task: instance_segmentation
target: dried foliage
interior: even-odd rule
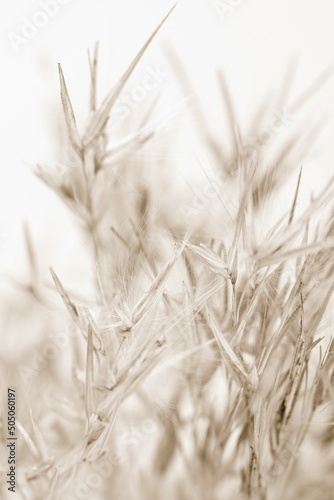
[[[23,420],[26,404],[22,405],[22,420],[18,424],[21,438],[19,491],[23,499],[69,500],[86,498],[103,499],[259,499],[263,500],[333,498],[333,385],[334,349],[330,325],[324,323],[333,292],[334,253],[332,181],[304,210],[298,210],[298,192],[303,179],[301,169],[292,203],[280,219],[270,221],[270,228],[262,228],[259,221],[279,183],[283,181],[301,137],[292,136],[290,142],[282,147],[273,165],[266,165],[260,148],[245,156],[241,150],[242,140],[226,81],[220,73],[219,80],[229,122],[234,154],[234,168],[229,187],[234,193],[228,223],[223,198],[221,202],[221,230],[206,238],[184,226],[181,235],[152,208],[153,193],[133,181],[133,193],[124,193],[119,179],[131,179],[132,160],[157,129],[147,125],[118,144],[111,143],[105,128],[112,108],[125,83],[158,30],[159,26],[108,96],[97,106],[96,90],[98,50],[90,57],[91,84],[90,113],[83,133],[79,133],[63,71],[59,65],[60,88],[70,150],[67,167],[61,176],[53,177],[47,168],[38,167],[37,175],[60,196],[76,216],[90,242],[95,278],[96,296],[79,299],[80,294],[69,290],[55,268],[50,270],[55,288],[62,300],[61,314],[66,315],[68,341],[60,351],[66,376],[66,384],[60,383],[54,370],[47,390],[35,395],[51,365],[17,384],[32,406],[29,419]],[[218,169],[229,170],[220,143],[208,135],[203,119],[203,141],[211,148]],[[32,269],[36,260],[28,229],[26,237]],[[294,105],[295,111],[303,100],[303,96]],[[179,78],[185,78],[179,67]]]

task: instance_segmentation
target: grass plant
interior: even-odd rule
[[[225,198],[224,186],[217,196],[217,223],[211,233],[195,223],[178,224],[177,206],[171,209],[176,224],[169,223],[156,208],[157,193],[145,182],[145,165],[141,165],[143,177],[133,176],[137,154],[153,140],[157,131],[164,134],[163,121],[146,117],[139,129],[115,143],[106,132],[110,111],[134,69],[167,17],[145,44],[122,77],[99,105],[97,95],[98,45],[89,56],[91,86],[89,115],[83,131],[79,131],[63,71],[59,65],[60,88],[69,152],[66,167],[59,176],[45,167],[36,167],[37,176],[60,197],[71,211],[90,245],[95,292],[86,298],[69,286],[67,278],[50,266],[51,299],[40,305],[44,312],[51,306],[64,321],[64,344],[43,367],[15,380],[22,403],[18,425],[20,436],[20,473],[17,492],[25,500],[121,499],[132,500],[229,500],[332,499],[334,490],[333,413],[334,344],[330,316],[334,269],[333,179],[302,209],[298,201],[303,178],[300,154],[315,136],[312,127],[290,136],[268,164],[260,145],[246,154],[226,79],[220,72],[218,79],[227,117],[231,126],[232,161],[226,157],[223,145],[209,134],[200,106],[192,106],[205,145],[211,152],[216,169],[229,175],[229,197]],[[295,194],[279,219],[267,217],[266,226],[260,224],[283,181],[296,183]],[[294,111],[333,74],[331,67],[290,106]],[[261,105],[251,127],[254,137],[267,109]],[[31,266],[35,267],[35,250],[27,227],[25,231]],[[28,291],[38,303],[44,292],[34,279]],[[181,81],[187,79],[174,53],[171,64]],[[288,97],[291,71],[282,88],[281,103]]]

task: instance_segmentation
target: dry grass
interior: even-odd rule
[[[22,372],[23,359],[17,360],[17,370],[4,371],[1,385],[16,384],[19,404],[20,459],[19,494],[26,500],[108,499],[259,499],[263,500],[333,498],[333,386],[334,348],[330,324],[325,317],[333,292],[334,252],[333,189],[332,182],[303,210],[298,210],[298,192],[303,179],[294,151],[302,137],[300,133],[282,146],[269,169],[260,147],[245,156],[228,88],[221,74],[219,79],[231,128],[234,169],[216,139],[209,137],[201,116],[203,140],[215,158],[215,166],[230,175],[229,185],[234,201],[227,220],[223,197],[220,208],[221,227],[202,239],[200,231],[180,225],[175,211],[175,225],[168,224],[152,207],[156,194],[131,181],[134,191],[125,196],[120,179],[130,179],[136,155],[157,131],[150,121],[119,144],[110,143],[106,130],[110,110],[158,27],[110,94],[97,106],[96,87],[98,50],[90,58],[91,84],[90,113],[83,133],[79,133],[61,66],[59,70],[61,94],[70,151],[66,170],[56,178],[45,168],[38,167],[37,175],[61,197],[78,220],[90,243],[96,295],[84,298],[66,286],[56,269],[50,269],[54,287],[63,303],[56,305],[53,296],[43,303],[44,291],[33,279],[29,291],[43,312],[55,306],[61,318],[66,316],[62,344],[55,357]],[[280,219],[270,221],[269,228],[261,228],[260,221],[292,162],[297,191]],[[294,111],[329,75],[328,71],[293,106]],[[26,235],[32,269],[36,260],[28,229]],[[180,69],[174,56],[174,65],[179,78],[185,78]],[[306,141],[313,131],[305,130]]]

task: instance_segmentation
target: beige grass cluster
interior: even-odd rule
[[[16,375],[3,376],[2,385],[16,384],[20,406],[18,428],[20,435],[18,497],[27,500],[110,500],[195,500],[261,500],[332,499],[334,490],[333,395],[334,348],[331,326],[325,315],[334,289],[334,231],[332,205],[334,191],[332,182],[302,210],[298,210],[298,192],[303,179],[300,164],[294,165],[296,191],[280,220],[269,220],[269,229],[260,227],[272,196],[287,173],[298,136],[283,146],[269,167],[259,146],[246,155],[240,146],[242,141],[225,81],[220,81],[233,136],[233,170],[218,143],[209,138],[202,122],[203,141],[214,157],[217,170],[230,174],[229,189],[233,190],[233,204],[226,208],[222,193],[217,193],[222,227],[206,237],[199,227],[180,223],[177,207],[173,207],[174,225],[151,207],[156,195],[138,181],[131,195],[122,195],[122,179],[131,179],[137,153],[154,135],[158,126],[148,119],[138,131],[115,144],[109,140],[106,131],[109,114],[130,75],[160,26],[101,105],[96,103],[97,48],[90,60],[91,86],[90,111],[84,132],[79,134],[63,73],[59,66],[61,94],[69,146],[68,163],[60,175],[39,166],[37,175],[64,200],[77,219],[91,244],[96,296],[83,298],[79,290],[70,290],[56,269],[49,268],[54,286],[62,301],[57,310],[67,320],[62,333],[55,338],[55,355],[36,360],[24,371],[19,360]],[[38,302],[44,294],[32,284],[29,291]],[[296,109],[314,89],[312,85],[295,105]],[[330,74],[326,71],[316,84],[317,88]],[[176,72],[183,78],[182,72],[175,59]],[[35,260],[30,242],[30,262]],[[2,446],[7,430],[2,426]],[[2,482],[3,496],[7,486]]]

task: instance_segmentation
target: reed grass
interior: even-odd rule
[[[84,132],[79,133],[63,70],[59,65],[60,90],[70,151],[67,168],[55,179],[46,167],[39,166],[35,172],[67,205],[90,243],[95,292],[93,297],[80,298],[80,291],[71,290],[57,270],[50,267],[53,288],[63,302],[56,307],[71,334],[59,353],[67,384],[58,382],[57,360],[49,360],[47,366],[25,381],[17,379],[18,391],[28,402],[22,405],[18,426],[20,434],[20,461],[19,494],[26,500],[112,499],[229,499],[294,500],[298,498],[330,500],[333,494],[333,392],[334,346],[328,313],[332,301],[334,263],[333,184],[331,180],[306,208],[299,207],[299,193],[303,180],[301,164],[294,159],[300,140],[312,136],[312,130],[301,130],[282,145],[271,165],[267,164],[261,147],[245,155],[227,82],[221,72],[218,77],[226,114],[231,124],[233,170],[221,144],[209,134],[199,105],[188,112],[200,113],[199,124],[204,144],[210,149],[217,169],[230,175],[229,189],[233,191],[233,205],[229,207],[230,217],[226,219],[225,200],[218,195],[220,228],[203,237],[199,227],[184,225],[181,232],[176,208],[170,208],[177,222],[174,227],[151,208],[155,194],[138,183],[130,196],[124,196],[118,175],[126,179],[138,151],[154,137],[157,128],[150,119],[137,131],[114,145],[105,131],[111,110],[133,70],[167,17],[145,44],[111,92],[98,104],[97,94],[98,46],[89,56],[91,80],[90,109]],[[278,187],[284,181],[296,183],[295,193],[285,213],[263,230],[259,221],[268,211],[268,202],[273,204]],[[333,72],[328,70],[290,107],[295,111]],[[26,238],[31,268],[35,269],[35,251],[27,227]],[[176,74],[183,81],[187,78],[175,56],[171,54]],[[37,301],[43,294],[35,279],[30,291]],[[288,73],[280,98],[284,100],[291,82]],[[261,112],[261,108],[251,130],[254,137]],[[42,379],[50,380],[45,392]],[[292,162],[290,178],[286,175]]]

